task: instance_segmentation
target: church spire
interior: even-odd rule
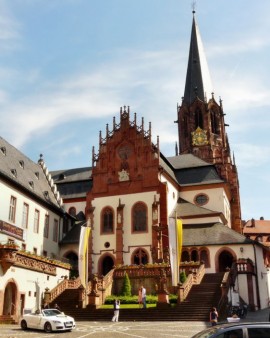
[[[204,51],[202,42],[198,26],[196,22],[195,14],[195,10],[193,8],[193,20],[192,25],[190,45],[188,65],[186,77],[185,89],[184,96],[184,102],[189,105],[198,97],[201,100],[207,102],[211,97],[211,93],[213,92],[213,88]]]

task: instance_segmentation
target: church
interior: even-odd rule
[[[89,279],[94,275],[105,276],[117,267],[126,266],[145,266],[163,263],[170,264],[170,220],[181,220],[183,229],[181,263],[202,262],[206,273],[218,273],[233,270],[234,279],[230,286],[232,293],[255,310],[267,307],[269,303],[269,289],[267,265],[268,248],[261,243],[244,236],[241,215],[239,180],[235,160],[231,153],[222,101],[216,100],[194,11],[184,94],[181,103],[177,108],[177,114],[174,126],[178,128],[178,141],[175,147],[175,156],[167,157],[160,152],[160,138],[153,140],[151,125],[128,106],[121,107],[119,112],[99,135],[99,149],[92,148],[92,166],[49,172],[42,155],[38,163],[34,163],[0,137],[0,198],[2,207],[0,211],[0,243],[10,243],[17,247],[12,252],[13,262],[8,263],[7,248],[0,245],[0,292],[3,296],[0,302],[0,314],[20,315],[24,307],[31,308],[39,305],[46,286],[52,290],[62,278],[78,271],[80,234],[83,228],[89,228],[87,267]],[[22,282],[20,277],[26,268],[29,278],[28,282]],[[28,250],[36,254],[35,258],[25,256]],[[176,117],[172,112],[171,116],[172,126]],[[24,259],[23,265],[19,263],[22,255]],[[8,305],[11,299],[13,305]]]

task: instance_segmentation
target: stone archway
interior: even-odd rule
[[[219,272],[223,272],[227,270],[227,268],[231,268],[232,264],[235,259],[234,255],[228,250],[225,249],[219,254],[218,259],[218,270]]]
[[[10,281],[6,286],[4,294],[4,298],[3,315],[14,315],[16,314],[17,288],[16,284],[14,282]]]
[[[114,261],[112,257],[107,255],[108,256],[106,256],[102,259],[101,268],[101,274],[104,276],[113,269],[114,265]]]

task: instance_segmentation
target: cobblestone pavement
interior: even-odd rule
[[[89,337],[100,338],[150,338],[191,338],[195,333],[199,332],[208,326],[210,323],[200,322],[120,322],[116,323],[108,322],[76,322],[77,328],[71,332],[53,333],[48,334],[42,331],[30,330],[22,331],[18,325],[0,325],[0,338],[71,338],[85,338]],[[240,320],[244,322],[269,321],[270,308],[266,309],[254,312],[249,312],[246,318]]]
[[[3,338],[57,338],[84,338],[88,337],[103,338],[117,338],[115,337],[128,338],[146,338],[150,337],[159,338],[169,338],[173,337],[182,338],[189,338],[206,327],[209,324],[201,322],[120,322],[116,323],[106,322],[77,322],[77,328],[71,332],[53,333],[48,334],[42,331],[30,330],[22,331],[18,325],[0,325],[0,337]]]

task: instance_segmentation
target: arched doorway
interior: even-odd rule
[[[232,254],[228,251],[225,250],[221,252],[219,256],[218,261],[219,272],[223,272],[226,271],[227,268],[231,268],[234,258]]]
[[[102,262],[101,272],[103,276],[104,276],[113,269],[114,265],[114,261],[111,256],[108,256],[104,257],[104,258]]]
[[[4,296],[4,302],[3,311],[3,315],[14,315],[16,312],[16,302],[17,288],[14,282],[9,282],[6,286]]]

